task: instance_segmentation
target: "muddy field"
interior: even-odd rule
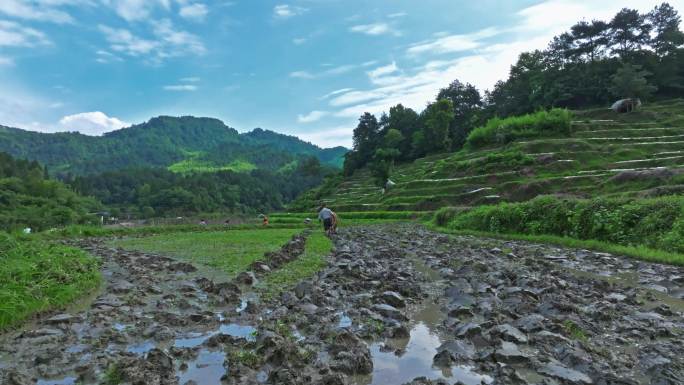
[[[262,299],[253,287],[261,277],[302,253],[303,241],[300,237],[231,282],[220,275],[167,257],[114,249],[95,239],[79,245],[104,259],[105,289],[79,307],[38,321],[0,337],[0,382],[7,385],[116,384],[352,384],[356,385],[429,384],[684,384],[684,269],[635,261],[606,254],[529,244],[445,236],[414,225],[344,228],[335,239],[335,248],[324,271],[279,296]]]

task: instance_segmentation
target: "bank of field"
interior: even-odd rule
[[[259,286],[263,291],[266,296],[271,296],[276,294],[280,291],[289,289],[295,286],[300,281],[312,276],[326,266],[326,257],[331,251],[333,247],[332,241],[322,233],[317,232],[309,235],[306,241],[305,250],[303,254],[298,258],[286,264],[279,269],[266,276]]]
[[[87,254],[79,249],[41,241],[21,239],[0,232],[0,330],[15,326],[35,314],[65,307],[80,297],[97,289],[101,281],[98,259]]]
[[[287,228],[269,229],[261,229],[171,233],[139,238],[131,238],[113,241],[110,244],[129,250],[134,250],[171,256],[220,270],[232,277],[247,269],[252,262],[263,258],[264,253],[277,250],[291,239],[293,235],[301,232],[302,228]]]

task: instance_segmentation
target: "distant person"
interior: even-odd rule
[[[324,230],[329,237],[332,234],[333,224],[335,214],[328,208],[327,208],[326,204],[322,204],[322,205],[319,211],[318,217],[319,221],[322,221],[323,223]]]
[[[207,224],[206,220],[205,219],[201,219],[200,224],[199,222],[200,226],[206,226]]]
[[[269,219],[267,215],[263,215],[262,222],[263,226],[268,226],[269,224]]]
[[[230,219],[226,219],[224,223],[227,227],[228,226],[230,225]]]

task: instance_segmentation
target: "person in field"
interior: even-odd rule
[[[322,221],[324,230],[329,237],[333,232],[333,228],[335,217],[335,213],[326,206],[327,205],[323,203],[319,211],[318,217],[319,221]]]

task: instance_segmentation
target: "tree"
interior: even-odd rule
[[[424,140],[426,147],[427,153],[442,152],[450,150],[451,141],[449,135],[449,127],[454,118],[453,105],[451,101],[447,99],[441,99],[429,105],[423,113],[424,119]]]
[[[415,111],[410,108],[406,108],[401,104],[391,107],[387,120],[387,130],[396,130],[401,133],[403,140],[396,146],[400,152],[400,159],[408,160],[412,159],[412,140],[414,133],[421,130],[419,115]]]
[[[651,24],[655,33],[650,43],[659,57],[663,57],[672,53],[679,47],[684,44],[684,33],[678,28],[681,22],[681,18],[676,9],[667,3],[663,3],[652,10],[646,17]]]
[[[624,8],[614,16],[610,23],[610,41],[615,50],[622,58],[633,51],[639,49],[650,40],[649,34],[651,29],[651,25],[645,22],[645,16],[640,15],[638,11],[633,9]]]
[[[449,86],[440,90],[436,99],[447,99],[451,101],[453,108],[453,119],[449,129],[449,135],[453,149],[460,149],[465,141],[469,133],[478,123],[478,114],[484,105],[479,91],[471,84],[463,84],[458,80],[454,80]]]
[[[359,118],[359,122],[353,133],[353,151],[357,154],[348,156],[346,159],[352,158],[354,163],[350,163],[350,167],[345,166],[346,171],[349,167],[353,173],[353,169],[361,168],[371,160],[377,147],[379,138],[379,125],[375,116],[367,112]]]
[[[585,57],[592,62],[602,54],[603,48],[608,44],[608,40],[607,32],[610,26],[605,21],[594,20],[590,23],[583,21],[578,23],[571,27],[571,30],[573,41],[576,47],[575,52],[578,57]]]
[[[647,77],[651,75],[651,73],[643,70],[641,65],[633,65],[625,62],[622,67],[611,77],[612,83],[611,91],[615,96],[623,98],[647,98],[658,88],[648,83]]]

